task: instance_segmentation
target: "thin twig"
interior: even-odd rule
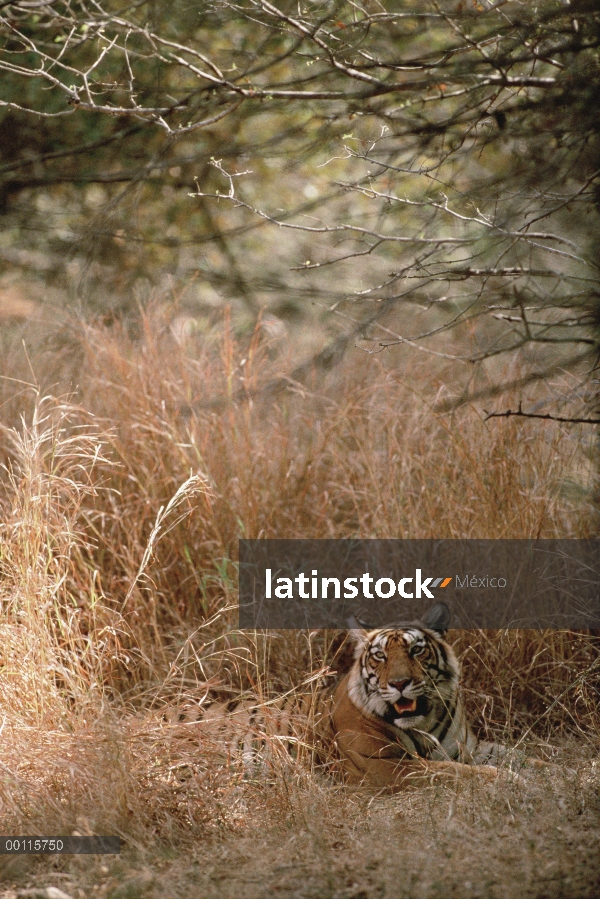
[[[600,424],[600,418],[591,418],[571,417],[555,416],[549,413],[541,414],[543,413],[524,412],[520,402],[517,410],[506,410],[502,412],[488,412],[484,409],[485,417],[484,421],[494,418],[517,416],[518,417],[541,419],[559,422],[570,423]]]

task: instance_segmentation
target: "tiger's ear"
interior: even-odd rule
[[[444,602],[439,602],[430,609],[423,620],[423,624],[429,629],[438,633],[444,637],[450,624],[451,615],[449,607]]]
[[[355,657],[358,658],[361,654],[368,642],[367,637],[368,627],[366,623],[352,615],[347,619],[348,629],[348,635],[350,639],[354,644],[355,648]]]

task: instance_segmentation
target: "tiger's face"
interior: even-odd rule
[[[453,714],[457,702],[460,670],[458,661],[453,651],[443,638],[443,630],[434,630],[419,623],[370,631],[354,631],[353,636],[357,643],[354,665],[350,675],[349,694],[354,705],[371,716],[375,716],[402,730],[416,729],[430,732],[449,715]]]

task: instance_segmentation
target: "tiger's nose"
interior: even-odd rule
[[[403,690],[411,683],[411,679],[406,679],[399,681],[389,681],[389,686],[397,690],[402,694]]]

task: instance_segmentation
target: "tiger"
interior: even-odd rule
[[[349,634],[354,644],[354,661],[348,672],[324,695],[321,717],[321,740],[334,746],[348,784],[395,791],[440,776],[478,777],[490,782],[512,769],[497,767],[511,755],[505,746],[478,741],[467,719],[460,691],[460,666],[455,653],[445,639],[450,620],[450,611],[446,603],[436,603],[420,621],[407,622],[373,630],[353,618]]]
[[[164,709],[162,717],[167,724],[196,738],[205,753],[209,753],[213,760],[242,772],[246,780],[267,776],[287,760],[302,763],[310,754],[313,733],[310,695],[301,692],[291,692],[268,699],[251,692],[238,694],[226,700],[205,694],[200,702],[188,701]]]
[[[468,721],[460,692],[460,665],[455,653],[445,638],[450,621],[450,611],[446,603],[436,603],[420,621],[398,623],[375,630],[354,619],[350,622],[349,637],[354,646],[353,661],[348,671],[332,683],[322,682],[319,689],[308,694],[299,690],[267,700],[249,692],[224,702],[205,695],[200,703],[178,711],[172,722],[191,726],[205,750],[217,750],[223,762],[242,769],[247,779],[266,774],[286,758],[303,764],[310,758],[313,770],[335,777],[338,773],[348,785],[380,790],[398,791],[438,777],[478,777],[485,782],[510,775],[516,781],[520,780],[514,769],[526,764],[523,756],[499,744],[478,741]]]

